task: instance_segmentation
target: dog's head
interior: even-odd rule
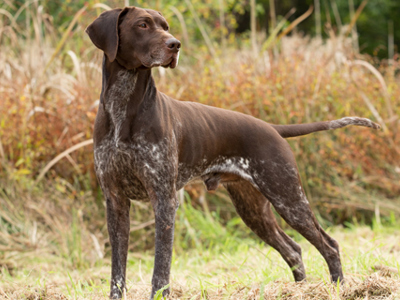
[[[86,31],[95,46],[104,51],[108,59],[112,62],[116,60],[123,66],[128,69],[143,68],[150,68],[160,66],[173,68],[177,67],[181,43],[169,33],[169,26],[166,20],[159,12],[152,10],[133,7],[126,7],[123,9],[115,9],[104,12],[87,27]]]

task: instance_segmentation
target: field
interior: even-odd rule
[[[268,37],[260,33],[257,37],[258,49],[255,53],[249,37],[229,35],[220,43],[218,33],[191,32],[196,40],[188,39],[184,26],[170,10],[165,9],[173,34],[184,42],[179,66],[175,70],[155,69],[153,73],[158,89],[174,98],[202,103],[242,112],[276,124],[291,124],[336,119],[347,116],[367,117],[382,125],[381,132],[359,127],[320,133],[289,140],[296,158],[302,181],[310,203],[320,223],[340,243],[346,282],[342,287],[329,284],[327,266],[318,252],[277,216],[279,225],[302,246],[308,282],[294,284],[289,268],[277,252],[264,244],[243,224],[222,187],[214,193],[206,193],[202,183],[189,185],[180,196],[181,202],[176,221],[170,299],[334,299],[400,299],[400,56],[388,61],[356,53],[348,35],[329,31],[330,37],[324,41],[297,34]],[[94,1],[72,13],[73,19],[57,27],[36,1],[27,3],[21,11],[13,11],[12,1],[7,1],[0,15],[0,299],[103,299],[108,295],[110,272],[110,247],[105,219],[105,203],[93,171],[92,132],[101,86],[101,54],[84,34],[84,28],[106,7]],[[128,264],[128,299],[147,299],[149,295],[154,251],[154,218],[150,204],[133,201]]]
[[[183,251],[175,251],[172,264],[171,293],[170,299],[400,299],[400,247],[399,226],[370,228],[360,227],[349,229],[333,228],[328,231],[340,242],[346,282],[342,287],[329,283],[327,266],[318,252],[303,239],[295,234],[295,238],[302,247],[304,260],[308,274],[308,282],[294,283],[289,268],[277,252],[253,238],[242,237],[221,227],[217,221],[206,221],[215,227],[215,232],[224,231],[219,240],[211,237],[212,245],[205,247],[200,243],[194,248]],[[102,258],[94,252],[89,260],[82,261],[82,265],[77,267],[72,255],[60,257],[54,253],[49,244],[29,251],[20,252],[14,251],[8,252],[4,258],[9,262],[10,268],[4,266],[1,274],[0,296],[4,299],[105,299],[108,294],[109,286],[110,258]],[[148,299],[151,288],[151,277],[153,261],[152,251],[140,252],[133,251],[128,256],[128,286],[127,299]],[[178,217],[178,227],[190,222],[199,237],[209,228],[201,228],[202,219],[189,220],[191,211],[184,205]],[[86,241],[74,251],[95,252],[92,241]]]

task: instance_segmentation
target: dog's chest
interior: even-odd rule
[[[161,141],[157,143],[150,143],[141,135],[132,137],[132,142],[126,147],[117,147],[111,131],[110,134],[97,145],[94,150],[96,174],[100,181],[103,189],[116,189],[119,193],[123,192],[126,197],[137,200],[147,200],[148,196],[143,183],[157,188],[161,190],[169,190],[173,187],[175,175],[177,171],[177,155],[176,150],[169,138],[165,138]]]
[[[135,164],[137,166],[138,154],[133,151],[127,150],[123,151],[115,147],[115,142],[113,138],[110,138],[103,141],[100,146],[97,146],[94,151],[95,165],[96,174],[101,184],[103,189],[111,189],[123,194],[130,199],[139,200],[147,200],[148,196],[146,191],[143,185],[136,175],[135,172]]]

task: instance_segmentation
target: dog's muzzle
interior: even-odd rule
[[[168,51],[172,54],[169,62],[162,66],[166,67],[175,68],[178,64],[179,57],[179,53],[181,46],[181,42],[177,39],[172,37],[165,42],[166,47],[167,45]]]

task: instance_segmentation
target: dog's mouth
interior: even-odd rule
[[[159,67],[161,66],[165,68],[171,68],[171,69],[175,68],[178,64],[179,56],[179,52],[173,54],[167,58],[163,60],[152,57],[151,58],[152,61],[142,61],[143,67],[151,69],[149,68]]]
[[[178,61],[179,57],[180,56],[176,55],[174,56],[169,59],[167,63],[162,65],[163,67],[168,68],[168,67],[172,69],[176,67],[178,65]]]

